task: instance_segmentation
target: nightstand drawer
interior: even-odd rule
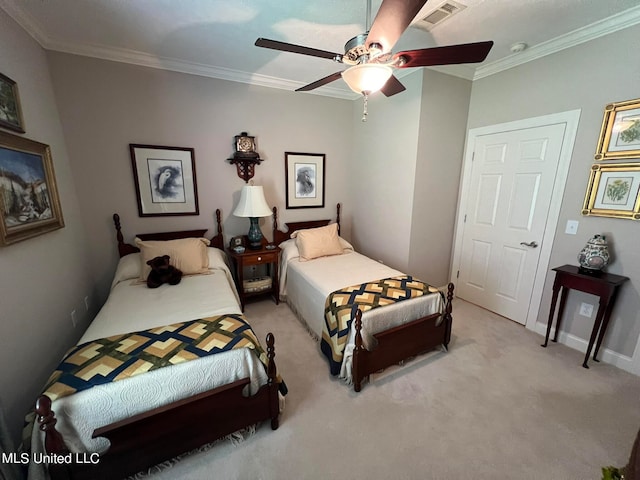
[[[277,253],[273,253],[269,252],[270,253],[261,253],[246,255],[246,253],[243,257],[243,263],[245,266],[252,265],[257,265],[261,264],[277,262],[278,257]]]

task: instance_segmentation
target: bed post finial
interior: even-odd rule
[[[45,395],[41,395],[36,401],[35,408],[35,412],[37,415],[37,421],[39,424],[39,429],[45,433],[45,445],[46,453],[66,453],[68,450],[64,442],[61,434],[57,431],[55,427],[57,420],[54,413],[51,408],[52,404],[51,399]]]
[[[358,308],[355,314],[355,347],[353,351],[353,362],[352,373],[355,392],[361,392],[361,384],[362,380],[360,372],[360,365],[359,358],[361,353],[364,349],[362,336],[361,332],[362,328],[362,311]]]
[[[275,244],[276,242],[276,233],[278,229],[277,218],[277,208],[275,205],[272,209],[273,215],[273,240]]]
[[[338,235],[340,235],[340,216],[341,204],[339,203],[337,203],[336,208],[337,211],[336,222],[338,226],[337,228],[338,230]]]
[[[222,235],[221,217],[221,213],[220,209],[216,209],[215,214],[217,229],[217,235]]]
[[[123,236],[121,230],[121,226],[119,214],[115,213],[113,215],[113,219],[115,226],[115,227],[117,234],[117,238],[118,244],[124,243],[123,242]]]
[[[271,425],[272,430],[278,429],[279,425],[279,400],[278,395],[277,368],[274,360],[275,358],[275,339],[273,334],[269,332],[266,337],[267,347],[268,369],[267,367],[268,383],[270,394],[270,403]]]
[[[447,297],[445,309],[443,317],[446,325],[445,339],[444,346],[446,350],[448,348],[448,344],[450,340],[452,328],[452,301],[454,297],[454,291],[455,285],[451,282],[449,282],[447,290]]]

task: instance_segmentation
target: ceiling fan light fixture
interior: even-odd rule
[[[349,87],[355,92],[359,94],[370,93],[376,92],[382,88],[391,76],[393,72],[392,68],[386,65],[365,63],[353,66],[342,72],[342,77]]]

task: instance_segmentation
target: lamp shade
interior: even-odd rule
[[[245,185],[242,189],[240,199],[236,208],[232,214],[239,217],[263,217],[270,216],[272,212],[266,202],[264,195],[262,186]]]
[[[393,72],[391,67],[379,64],[370,64],[366,63],[353,66],[342,72],[343,79],[352,90],[357,93],[372,93],[381,89],[391,76]]]

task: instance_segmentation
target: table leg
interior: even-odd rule
[[[278,258],[275,263],[274,261],[273,268],[273,283],[272,287],[274,288],[274,296],[276,305],[279,305],[279,268],[278,263]]]
[[[584,368],[589,368],[587,364],[589,357],[599,330],[602,324],[605,310],[607,305],[606,300],[604,301],[600,300],[598,309],[596,317],[594,326],[590,338],[583,365]]]
[[[560,330],[561,330],[561,324],[566,304],[568,293],[568,288],[563,286],[562,289],[557,321],[556,324],[556,328],[554,336],[553,341],[557,343]]]
[[[556,278],[554,282],[552,297],[547,328],[544,344],[540,345],[543,347],[547,347],[548,342],[552,325],[558,294],[560,287],[558,281],[558,277],[556,273]]]
[[[243,267],[240,261],[236,261],[236,269],[238,280],[238,289],[240,290],[238,293],[240,298],[241,308],[241,312],[244,312],[245,304],[244,291],[243,283],[244,285],[244,274]]]
[[[600,329],[593,357],[594,361],[598,362],[600,361],[596,358],[598,354],[602,341],[608,325],[615,301],[615,299],[617,292],[617,288],[611,295],[610,299],[607,299],[605,303],[607,304],[605,311],[603,320]]]

